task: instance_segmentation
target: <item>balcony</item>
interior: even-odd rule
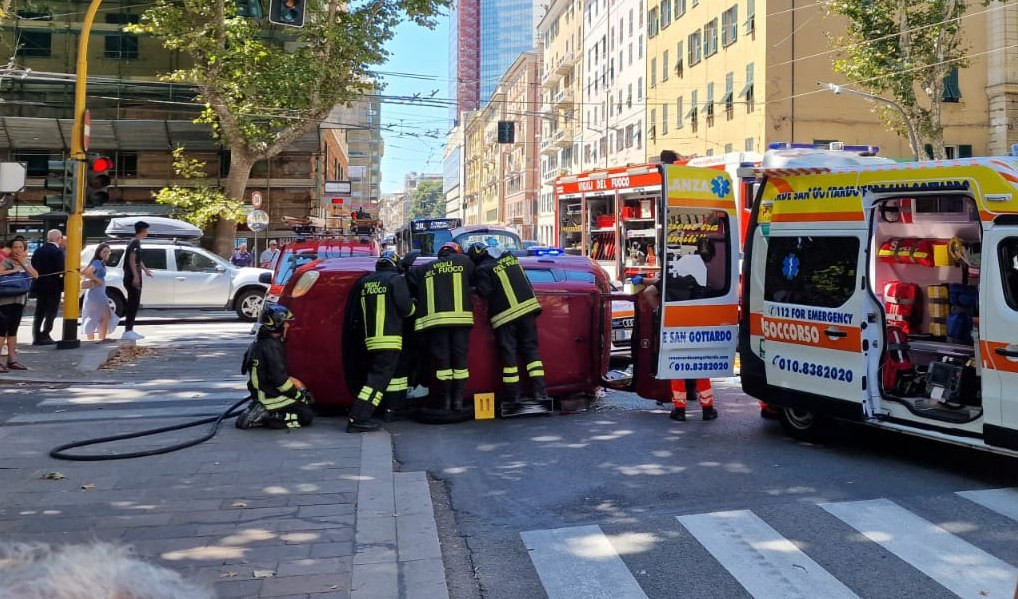
[[[571,71],[576,61],[576,54],[571,51],[562,54],[558,59],[556,63],[555,70],[561,75],[566,75]]]
[[[541,82],[542,87],[549,89],[554,88],[561,78],[561,74],[549,64],[550,65],[546,65],[545,69],[542,75]]]
[[[574,100],[574,93],[572,89],[564,89],[556,93],[554,99],[554,103],[556,107],[560,107],[571,106]]]
[[[570,125],[561,127],[553,136],[551,141],[558,147],[563,148],[567,148],[572,146],[575,136],[573,127]]]
[[[557,147],[553,143],[551,137],[545,137],[541,140],[540,147],[540,154],[553,154],[557,152]]]

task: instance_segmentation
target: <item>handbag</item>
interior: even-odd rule
[[[11,297],[23,295],[28,293],[31,287],[32,279],[28,272],[22,271],[17,272],[4,275],[0,275],[0,297]]]

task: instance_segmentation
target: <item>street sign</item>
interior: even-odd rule
[[[263,200],[262,195],[259,191],[253,191],[251,195],[251,202],[252,206],[256,209],[260,209],[262,205]]]
[[[329,194],[345,195],[351,193],[352,189],[350,181],[335,180],[337,181],[325,181],[324,186],[324,193]]]
[[[27,167],[26,163],[20,162],[4,162],[0,164],[0,193],[14,193],[22,191],[25,186],[27,174]]]
[[[83,125],[83,138],[82,142],[83,150],[86,151],[89,149],[90,139],[90,132],[91,120],[90,111],[86,110],[84,114]]]
[[[263,232],[267,230],[269,222],[269,216],[265,211],[259,210],[252,210],[247,216],[247,224],[250,229],[255,232]]]

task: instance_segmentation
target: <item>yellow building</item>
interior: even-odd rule
[[[465,179],[464,224],[488,224],[501,223],[504,218],[504,156],[506,152],[497,142],[498,122],[505,112],[505,95],[501,87],[496,90],[488,104],[479,110],[463,114],[462,122],[466,123],[465,128],[465,154],[466,170]]]
[[[833,72],[832,63],[837,57],[826,32],[838,33],[846,29],[842,18],[828,15],[821,4],[797,0],[668,0],[648,7],[647,118],[647,158],[657,157],[663,149],[686,155],[709,155],[732,151],[763,151],[771,142],[838,142],[879,146],[883,156],[908,159],[912,157],[907,138],[885,128],[868,99],[844,94],[838,96],[818,86],[818,82],[844,83],[844,78]],[[1012,99],[1018,78],[1017,60],[1009,61],[1010,73],[1001,68],[1003,57],[1014,56],[1014,41],[1018,36],[1015,6],[997,4],[990,12],[977,2],[962,23],[971,57],[969,65],[958,72],[955,92],[944,105],[943,119],[949,156],[981,155],[990,150],[989,140],[994,139],[993,152],[1004,152],[1018,133],[1001,133],[1014,128],[1018,100]],[[990,132],[988,96],[996,107],[996,135]]]

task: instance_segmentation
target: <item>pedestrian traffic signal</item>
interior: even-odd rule
[[[295,27],[304,27],[306,0],[270,0],[270,8],[269,21],[278,24]]]
[[[93,155],[88,158],[88,163],[85,202],[86,207],[90,208],[104,205],[110,198],[108,188],[112,182],[109,172],[113,167],[113,162],[110,158],[99,155]]]
[[[44,198],[45,204],[52,209],[71,212],[74,204],[74,179],[76,167],[76,162],[71,160],[65,161],[48,161],[47,174],[44,185],[45,190],[56,191],[56,194],[46,194]]]

